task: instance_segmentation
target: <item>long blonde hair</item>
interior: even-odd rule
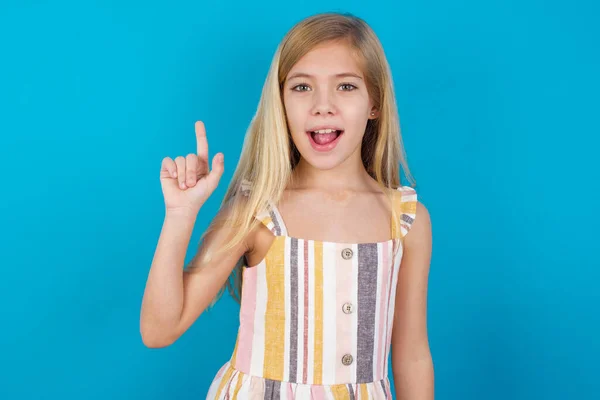
[[[379,111],[379,117],[368,121],[362,144],[361,156],[366,171],[383,187],[395,189],[400,186],[399,163],[403,167],[407,178],[414,183],[408,167],[401,137],[399,121],[391,73],[381,44],[374,32],[364,20],[347,13],[322,13],[308,17],[295,25],[282,40],[275,53],[264,85],[257,110],[247,130],[240,159],[221,205],[229,205],[227,224],[236,228],[234,237],[217,252],[225,252],[238,245],[259,222],[254,216],[269,205],[269,201],[278,202],[290,181],[292,171],[301,157],[290,136],[283,101],[282,87],[289,72],[296,63],[313,48],[323,43],[336,41],[348,44],[358,57],[373,106]],[[244,261],[242,256],[227,282],[213,301],[213,305],[226,289],[236,300],[240,301]],[[392,217],[395,221],[395,237],[400,237],[400,217],[392,206]],[[248,180],[252,185],[251,190],[239,193]],[[218,227],[214,222],[204,233],[202,238]],[[393,191],[386,190],[392,204]],[[212,254],[206,253],[205,260],[212,259]]]

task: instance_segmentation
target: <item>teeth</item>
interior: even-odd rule
[[[314,132],[318,134],[322,134],[335,132],[338,130],[332,129],[324,129],[315,131]]]

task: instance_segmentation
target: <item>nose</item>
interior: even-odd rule
[[[333,96],[328,90],[315,90],[313,98],[313,106],[311,112],[314,115],[318,115],[335,114],[336,108]]]

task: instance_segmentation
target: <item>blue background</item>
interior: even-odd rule
[[[2,237],[0,300],[2,305],[0,399],[203,399],[213,376],[231,354],[236,334],[238,306],[226,296],[170,348],[144,348],[139,333],[139,309],[145,281],[165,213],[158,177],[161,159],[195,151],[194,120],[206,122],[211,154],[224,151],[226,169],[220,186],[201,212],[192,240],[190,252],[215,212],[232,173],[276,45],[288,29],[301,18],[320,11],[349,11],[367,19],[382,40],[393,70],[406,149],[421,200],[432,215],[434,242],[430,280],[429,325],[438,399],[587,399],[599,397],[600,317],[598,236],[598,120],[600,11],[597,1],[448,1],[371,3],[347,1],[230,3],[185,1],[175,3],[140,1],[4,1],[0,7],[0,152],[3,168],[0,197]]]

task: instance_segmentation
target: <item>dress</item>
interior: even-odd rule
[[[391,399],[390,383],[387,375],[397,278],[403,251],[398,237],[382,242],[356,244],[320,241],[292,237],[288,236],[284,222],[276,206],[270,201],[268,208],[255,216],[276,236],[266,255],[258,265],[244,268],[238,334],[232,356],[218,371],[208,390],[207,399],[348,399],[352,400]],[[401,237],[407,234],[416,216],[417,194],[410,186],[400,186],[394,193],[394,206],[401,215]],[[398,249],[394,258],[393,250],[397,245]]]

